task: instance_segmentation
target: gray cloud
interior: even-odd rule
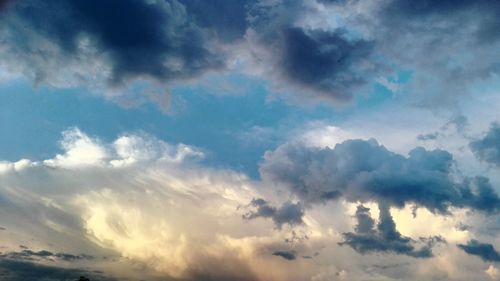
[[[302,224],[303,222],[304,211],[303,206],[299,203],[293,203],[289,201],[284,203],[279,207],[275,207],[270,205],[266,200],[260,198],[258,199],[253,199],[248,206],[244,208],[253,208],[253,210],[250,210],[243,214],[243,219],[250,220],[261,217],[264,218],[271,218],[277,227],[280,228],[285,224],[294,225]]]
[[[0,258],[4,258],[22,260],[50,259],[55,259],[67,261],[91,260],[95,258],[92,256],[83,254],[79,255],[75,255],[66,253],[53,253],[49,251],[45,250],[37,251],[33,251],[28,249],[24,246],[22,246],[23,250],[19,252],[11,252],[0,254]]]
[[[489,130],[483,138],[473,141],[469,145],[476,157],[480,160],[500,167],[500,123],[493,123]]]
[[[428,22],[436,19],[447,20],[453,20],[462,15],[469,14],[481,13],[482,17],[478,18],[478,26],[476,31],[475,29],[476,40],[485,41],[497,40],[500,35],[497,30],[492,30],[493,26],[498,26],[500,21],[496,15],[500,10],[500,5],[498,1],[486,0],[473,1],[461,0],[457,1],[449,0],[439,0],[417,1],[393,0],[388,2],[388,6],[384,7],[383,12],[385,19],[396,21],[410,25],[412,22],[419,21]],[[457,30],[463,26],[456,26]]]
[[[375,18],[373,32],[381,54],[388,59],[395,62],[399,67],[414,70],[411,81],[405,91],[413,93],[412,97],[420,104],[432,108],[454,105],[458,97],[469,94],[474,90],[471,86],[478,82],[492,80],[499,73],[500,69],[496,53],[500,42],[500,31],[491,27],[499,25],[498,14],[500,7],[498,1],[491,0],[477,1],[439,1],[435,0],[421,1],[390,0],[376,8],[374,13],[367,17]]]
[[[459,223],[455,226],[457,230],[464,231],[470,230],[472,227],[469,225],[465,224],[461,222]]]
[[[465,135],[467,129],[470,124],[466,116],[459,114],[446,123],[441,129],[444,130],[448,129],[450,127],[454,127],[456,131],[460,134]]]
[[[438,132],[433,132],[435,133],[422,134],[418,135],[417,138],[418,140],[423,141],[432,140],[436,140],[438,138],[439,134]]]
[[[416,243],[412,239],[403,236],[396,230],[396,226],[387,206],[379,205],[380,214],[379,217],[379,222],[376,228],[374,220],[370,217],[369,208],[359,205],[355,215],[358,222],[354,232],[343,233],[344,241],[340,242],[339,245],[348,245],[356,251],[362,254],[374,252],[390,252],[418,258],[428,258],[433,256],[431,249],[434,239],[426,245],[417,250],[414,245]]]
[[[466,178],[460,181],[453,179],[453,156],[448,152],[440,149],[429,151],[419,147],[412,150],[407,157],[392,152],[372,139],[368,141],[362,140],[348,140],[338,144],[333,149],[309,147],[293,143],[282,145],[274,151],[267,152],[260,166],[260,172],[264,179],[283,184],[306,204],[322,203],[340,197],[352,202],[377,202],[403,208],[409,202],[438,213],[447,213],[450,206],[464,207],[487,212],[497,212],[500,208],[500,199],[486,177]]]
[[[483,260],[487,262],[500,262],[500,254],[491,244],[483,243],[473,239],[474,240],[470,240],[467,244],[460,244],[457,246],[467,253],[471,255],[474,255],[479,257]]]
[[[451,133],[457,133],[462,136],[467,137],[467,131],[469,124],[467,117],[460,114],[453,117],[447,122],[438,130],[431,133],[424,134],[420,134],[417,136],[417,140],[422,141],[436,140],[441,137],[446,136],[448,130],[448,132],[452,129]]]
[[[272,253],[272,255],[281,257],[282,258],[286,260],[287,260],[291,261],[296,259],[296,252],[294,251],[276,251]]]
[[[104,276],[101,273],[84,269],[72,268],[68,268],[44,265],[26,261],[20,261],[0,258],[0,279],[4,281],[24,281],[28,280],[39,281],[75,281],[82,276],[87,276],[93,281],[115,281],[116,279]]]

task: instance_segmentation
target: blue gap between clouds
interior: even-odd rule
[[[70,127],[77,127],[89,135],[98,137],[109,143],[122,133],[144,132],[171,143],[183,143],[200,147],[209,151],[209,157],[205,160],[209,165],[241,171],[253,178],[258,178],[258,164],[265,151],[273,148],[280,144],[272,141],[255,143],[250,140],[243,141],[237,136],[255,126],[275,129],[280,128],[278,134],[294,129],[312,120],[321,120],[336,122],[346,118],[351,113],[358,112],[364,107],[371,107],[391,97],[382,89],[373,88],[376,93],[370,94],[370,98],[356,102],[356,106],[338,111],[328,106],[318,106],[309,109],[288,105],[281,101],[265,102],[268,95],[266,84],[261,81],[246,81],[242,76],[233,76],[229,78],[236,85],[244,85],[246,93],[233,96],[229,94],[219,95],[212,93],[201,85],[176,87],[173,91],[174,98],[181,98],[186,107],[175,115],[165,115],[153,104],[148,103],[134,108],[125,108],[96,96],[89,95],[85,89],[59,89],[43,86],[35,89],[27,80],[21,79],[0,85],[0,160],[14,161],[24,158],[39,160],[50,158],[61,151],[58,145],[62,132]]]

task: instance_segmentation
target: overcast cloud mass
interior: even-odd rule
[[[7,281],[165,280],[194,281],[345,281],[500,280],[500,2],[495,0],[462,1],[358,0],[68,0],[0,0],[0,279]]]

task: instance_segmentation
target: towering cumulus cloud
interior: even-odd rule
[[[311,204],[324,202],[341,197],[353,202],[368,202],[373,201],[399,207],[412,203],[438,213],[446,213],[449,207],[466,207],[487,212],[497,212],[500,207],[500,200],[487,179],[483,177],[466,178],[457,181],[453,177],[452,171],[453,159],[449,152],[442,150],[428,151],[422,148],[414,148],[407,157],[391,152],[372,139],[367,141],[363,140],[348,140],[338,144],[333,149],[309,147],[298,144],[286,144],[271,152],[266,153],[265,160],[260,167],[263,177],[269,180],[285,184],[289,190],[306,203]]]
[[[367,141],[363,140],[347,140],[338,144],[332,149],[328,147],[323,148],[309,147],[299,143],[289,143],[278,147],[275,151],[267,152],[260,167],[261,173],[264,179],[284,186],[294,195],[307,205],[310,206],[341,198],[351,202],[376,202],[379,207],[379,221],[376,227],[367,207],[359,206],[356,212],[358,223],[355,233],[344,233],[345,240],[339,244],[348,245],[360,253],[383,251],[399,253],[415,257],[432,257],[430,247],[435,243],[432,239],[420,249],[415,249],[413,241],[399,233],[390,213],[390,207],[402,208],[409,204],[425,208],[434,213],[448,214],[451,207],[472,209],[489,213],[497,213],[500,209],[500,199],[487,178],[479,176],[472,178],[457,179],[453,172],[453,158],[449,152],[442,150],[428,151],[422,148],[416,148],[410,151],[408,157],[393,153],[372,139]]]

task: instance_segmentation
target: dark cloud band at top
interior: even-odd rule
[[[166,87],[198,77],[208,72],[224,70],[241,57],[249,58],[249,64],[255,66],[260,74],[280,89],[308,99],[346,102],[399,67],[408,67],[421,74],[433,66],[440,75],[463,83],[467,80],[485,79],[500,71],[498,62],[490,58],[500,36],[498,29],[500,5],[495,0],[467,1],[414,1],[394,0],[381,3],[367,14],[358,15],[357,10],[364,10],[363,1],[233,0],[202,1],[198,0],[127,0],[119,1],[75,0],[69,1],[57,0],[37,1],[1,1],[0,57],[6,66],[32,79],[37,83],[46,82],[52,85],[66,86],[102,84],[115,89],[138,79],[151,79]],[[480,47],[468,49],[488,59],[477,60],[457,69],[447,69],[451,59],[443,51],[454,53],[453,59],[457,59],[464,49],[446,49],[446,41],[455,42],[457,46],[471,47],[471,35],[481,38],[475,44]],[[314,24],[316,17],[325,17],[320,12],[322,4],[331,8],[332,4],[341,8],[328,10],[332,17],[347,25]],[[471,30],[460,27],[461,19],[465,19]],[[442,86],[436,95],[447,96]],[[421,52],[428,49],[436,50],[435,54]],[[405,60],[406,55],[413,59]]]

